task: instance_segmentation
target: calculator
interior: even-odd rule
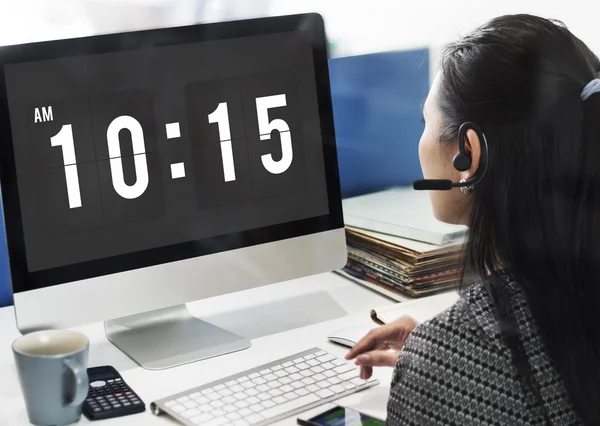
[[[89,381],[89,388],[88,395],[83,405],[83,413],[90,420],[101,420],[133,414],[140,413],[145,411],[145,405],[136,393],[128,386],[114,367],[110,366],[101,366],[87,369]]]

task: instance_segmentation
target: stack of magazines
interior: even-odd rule
[[[466,233],[466,227],[442,224],[434,218],[427,195],[423,193],[416,193],[411,189],[396,189],[349,199],[344,201],[348,255],[348,264],[339,272],[344,276],[372,288],[400,301],[432,294],[455,288],[459,285],[462,275],[461,255],[463,250]]]

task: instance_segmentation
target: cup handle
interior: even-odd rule
[[[67,402],[66,405],[71,406],[77,406],[83,403],[86,398],[88,394],[89,386],[89,382],[87,374],[87,370],[82,367],[77,361],[70,359],[65,359],[64,362],[65,366],[70,370],[75,380],[75,389],[74,396],[72,400]]]

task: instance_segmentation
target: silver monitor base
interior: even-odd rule
[[[181,305],[111,320],[105,322],[105,330],[108,340],[143,368],[151,370],[160,370],[249,348],[251,344],[249,340],[196,318],[190,313],[185,305]]]

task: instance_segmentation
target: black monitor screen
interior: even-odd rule
[[[330,93],[319,94],[318,54],[313,30],[268,31],[269,20],[261,20],[267,28],[240,36],[244,25],[253,30],[252,21],[211,26],[196,26],[198,41],[194,41],[193,27],[178,30],[187,37],[177,37],[176,30],[160,30],[120,35],[119,42],[112,36],[89,38],[90,45],[99,46],[101,53],[61,55],[60,46],[48,43],[49,58],[3,64],[5,102],[8,107],[10,129],[16,181],[16,198],[8,194],[8,204],[18,200],[23,245],[11,244],[10,227],[18,223],[7,219],[10,255],[23,249],[22,267],[30,282],[22,290],[143,266],[304,234],[337,226],[332,220],[301,227],[305,220],[330,216],[327,179],[325,139],[333,141],[331,123],[322,124],[322,118],[331,121],[331,111],[322,111]],[[218,31],[238,25],[238,33],[221,38]],[[3,188],[6,192],[7,166],[3,163]],[[6,155],[7,141],[2,140],[2,155]],[[79,270],[65,267],[84,264]],[[100,262],[112,258],[116,263]]]

